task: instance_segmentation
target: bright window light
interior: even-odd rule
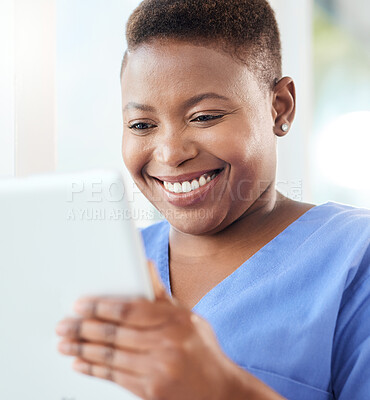
[[[318,138],[316,152],[319,172],[328,180],[336,185],[363,191],[370,191],[369,185],[370,181],[370,111],[360,111],[342,115],[330,123],[319,133]]]

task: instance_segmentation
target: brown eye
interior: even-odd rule
[[[137,123],[136,123],[129,126],[129,129],[136,130],[146,130],[155,127],[155,125],[147,123],[141,122]]]
[[[191,121],[200,122],[206,122],[221,118],[225,115],[201,115]]]

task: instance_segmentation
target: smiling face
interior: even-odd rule
[[[274,189],[276,162],[276,137],[273,130],[275,123],[272,108],[272,94],[261,88],[253,74],[243,65],[235,61],[227,53],[208,47],[202,47],[174,40],[164,43],[158,40],[140,47],[129,54],[122,78],[123,119],[124,123],[122,147],[124,161],[136,184],[153,205],[161,212],[175,229],[188,234],[206,234],[218,232],[252,212],[265,192]]]

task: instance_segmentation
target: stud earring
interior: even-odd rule
[[[288,132],[289,128],[289,124],[288,123],[284,123],[283,125],[282,123],[281,130],[284,132]]]

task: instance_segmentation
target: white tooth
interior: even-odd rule
[[[176,182],[175,184],[174,182],[174,192],[177,193],[181,193],[182,191],[182,185],[180,183]]]
[[[174,192],[174,185],[172,183],[168,182],[167,185],[168,185],[168,189],[170,192]]]
[[[192,190],[198,189],[199,187],[199,182],[197,180],[193,180],[191,183]]]
[[[164,181],[163,184],[164,182],[164,186],[168,191],[168,183]]]
[[[182,185],[182,192],[186,193],[191,191],[191,184],[187,181],[185,182],[183,182]]]
[[[207,177],[206,182],[209,183],[211,181],[211,177]]]
[[[215,178],[216,174],[215,173],[211,176],[211,180],[213,180]]]
[[[205,178],[203,177],[205,176],[201,176],[199,180],[199,184],[200,186],[204,186],[207,182]]]

